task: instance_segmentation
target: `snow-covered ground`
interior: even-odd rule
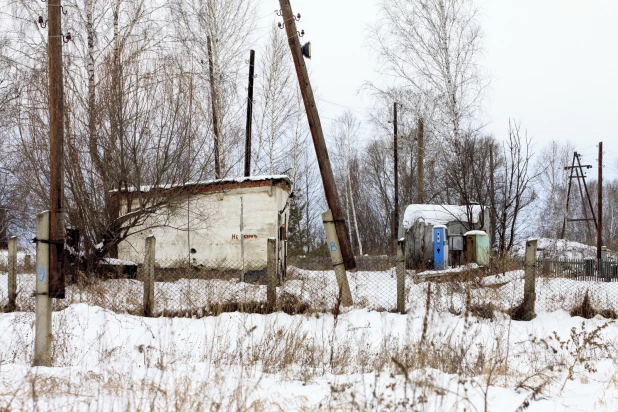
[[[156,311],[185,311],[186,318],[145,318],[130,314],[141,312],[142,284],[136,280],[107,280],[82,289],[69,286],[66,301],[58,301],[53,317],[54,361],[53,368],[31,367],[34,331],[33,273],[18,275],[18,313],[0,314],[0,410],[48,410],[207,411],[213,410],[300,411],[326,410],[517,411],[527,405],[530,411],[587,410],[618,410],[618,328],[614,321],[598,317],[588,320],[570,316],[568,311],[581,302],[587,289],[594,307],[618,311],[618,284],[555,278],[537,278],[537,318],[530,322],[511,321],[503,311],[520,303],[523,296],[523,271],[515,271],[464,282],[424,282],[410,273],[406,282],[408,314],[389,313],[396,303],[396,278],[394,270],[349,273],[350,283],[355,305],[336,316],[330,312],[338,300],[334,272],[295,269],[278,292],[295,295],[315,309],[304,315],[227,313],[203,317],[200,309],[217,303],[265,300],[266,287],[233,281],[185,279],[155,284]],[[6,304],[6,274],[0,273],[0,305]],[[494,311],[492,320],[477,309],[484,306]]]
[[[596,258],[596,247],[569,240],[559,239],[555,240],[550,238],[539,238],[537,245],[538,250],[536,255],[540,258],[551,259],[573,259]],[[525,240],[520,243],[514,245],[512,252],[515,256],[523,257],[525,253]],[[610,251],[610,255],[614,254]]]
[[[288,411],[337,410],[515,411],[527,404],[529,411],[596,410],[618,410],[618,366],[614,358],[618,329],[614,323],[599,317],[589,320],[571,317],[564,310],[541,314],[531,322],[515,322],[503,316],[493,321],[420,309],[405,315],[356,309],[336,317],[331,314],[290,316],[280,313],[265,315],[230,313],[198,319],[172,318],[145,318],[116,313],[86,304],[75,304],[53,315],[54,341],[54,367],[31,367],[34,315],[30,313],[0,314],[0,410],[102,411],[184,410],[189,411],[231,410]]]

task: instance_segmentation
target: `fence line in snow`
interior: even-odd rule
[[[186,257],[166,260],[154,255],[140,263],[138,272],[128,262],[105,260],[96,275],[67,279],[67,300],[54,300],[53,310],[60,310],[73,303],[85,302],[115,311],[148,316],[204,316],[226,311],[243,310],[264,313],[281,310],[291,313],[306,311],[332,311],[338,304],[344,307],[332,256],[325,255],[317,258],[292,257],[277,260],[274,242],[268,242],[267,261],[237,261],[222,259],[215,261],[190,261]],[[523,302],[525,289],[524,262],[519,258],[492,262],[485,267],[466,266],[443,271],[416,271],[405,267],[405,244],[399,243],[398,256],[358,257],[358,271],[346,273],[353,308],[403,312],[423,307],[429,293],[435,310],[461,312],[472,306],[492,303],[495,309],[507,311]],[[587,291],[596,307],[618,310],[618,279],[618,262],[613,260],[577,259],[534,259],[534,301],[536,311],[567,310],[581,300]],[[6,261],[7,280],[0,284],[0,307],[4,310],[34,311],[34,273],[24,274],[24,257],[12,257]],[[9,256],[17,256],[13,250]]]

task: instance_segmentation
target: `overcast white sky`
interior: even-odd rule
[[[483,108],[487,124],[486,131],[501,139],[505,136],[509,117],[517,119],[534,139],[537,150],[550,140],[570,140],[584,156],[583,163],[596,165],[598,141],[604,141],[605,177],[618,178],[618,79],[618,0],[478,0],[484,37],[482,63],[491,79],[491,87]],[[308,64],[317,96],[333,103],[319,102],[320,112],[325,128],[329,127],[329,123],[348,106],[362,119],[369,103],[359,91],[366,80],[378,80],[374,65],[364,44],[368,25],[373,24],[376,15],[378,0],[292,0],[293,11],[303,16],[297,27],[307,32],[303,40],[312,42],[313,58]],[[265,33],[272,19],[270,14],[278,7],[278,0],[265,0],[262,5],[260,25]],[[368,133],[370,128],[362,128],[363,133]],[[589,174],[596,177],[596,168]]]

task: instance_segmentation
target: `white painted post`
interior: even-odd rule
[[[17,237],[10,237],[8,244],[8,257],[7,261],[8,265],[8,300],[7,311],[11,312],[15,311],[16,307],[17,287],[17,279],[16,275],[17,271]]]
[[[276,303],[277,270],[276,249],[276,238],[268,238],[267,243],[267,303],[270,310],[274,310]]]
[[[143,289],[144,293],[143,297],[144,317],[152,317],[154,309],[154,294],[155,264],[155,254],[156,240],[154,236],[148,236],[145,240],[145,256],[143,268],[144,278]]]
[[[52,349],[52,318],[51,299],[49,295],[49,242],[49,233],[50,211],[41,212],[37,217],[36,228],[37,245],[36,246],[36,285],[35,294],[36,298],[35,307],[35,342],[33,366],[51,366],[52,362],[51,347]]]
[[[406,275],[405,260],[405,241],[403,238],[398,240],[397,245],[397,264],[396,268],[397,284],[397,311],[402,314],[405,313],[405,279]]]
[[[327,238],[327,241],[331,256],[332,262],[336,277],[339,290],[341,294],[341,302],[343,306],[352,306],[353,302],[348,280],[338,239],[335,223],[330,209],[322,214],[323,221]]]

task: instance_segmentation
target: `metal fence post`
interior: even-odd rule
[[[276,303],[277,270],[276,253],[276,238],[268,238],[267,243],[267,303],[270,310],[274,310]]]
[[[397,312],[401,313],[405,313],[405,279],[406,275],[405,260],[405,241],[403,238],[397,241],[397,262],[396,266],[397,286]]]
[[[331,210],[330,209],[322,214],[323,221],[327,238],[327,241],[331,256],[333,266],[336,277],[339,290],[341,294],[341,302],[343,306],[352,306],[353,302],[343,259],[340,248],[335,224]]]
[[[145,240],[145,253],[143,275],[144,273],[143,286],[144,294],[143,298],[144,316],[149,317],[153,317],[154,305],[154,290],[155,268],[155,254],[156,240],[154,236],[148,236]]]
[[[46,366],[50,367],[52,363],[52,355],[51,351],[52,343],[52,320],[51,299],[49,295],[49,251],[50,247],[49,240],[49,232],[50,212],[46,211],[37,215],[36,228],[36,236],[37,240],[36,249],[36,285],[35,294],[36,300],[35,305],[35,341],[33,366]]]
[[[7,311],[11,312],[16,310],[17,286],[17,237],[11,237],[8,242],[8,257],[7,261],[8,265],[8,300]]]

